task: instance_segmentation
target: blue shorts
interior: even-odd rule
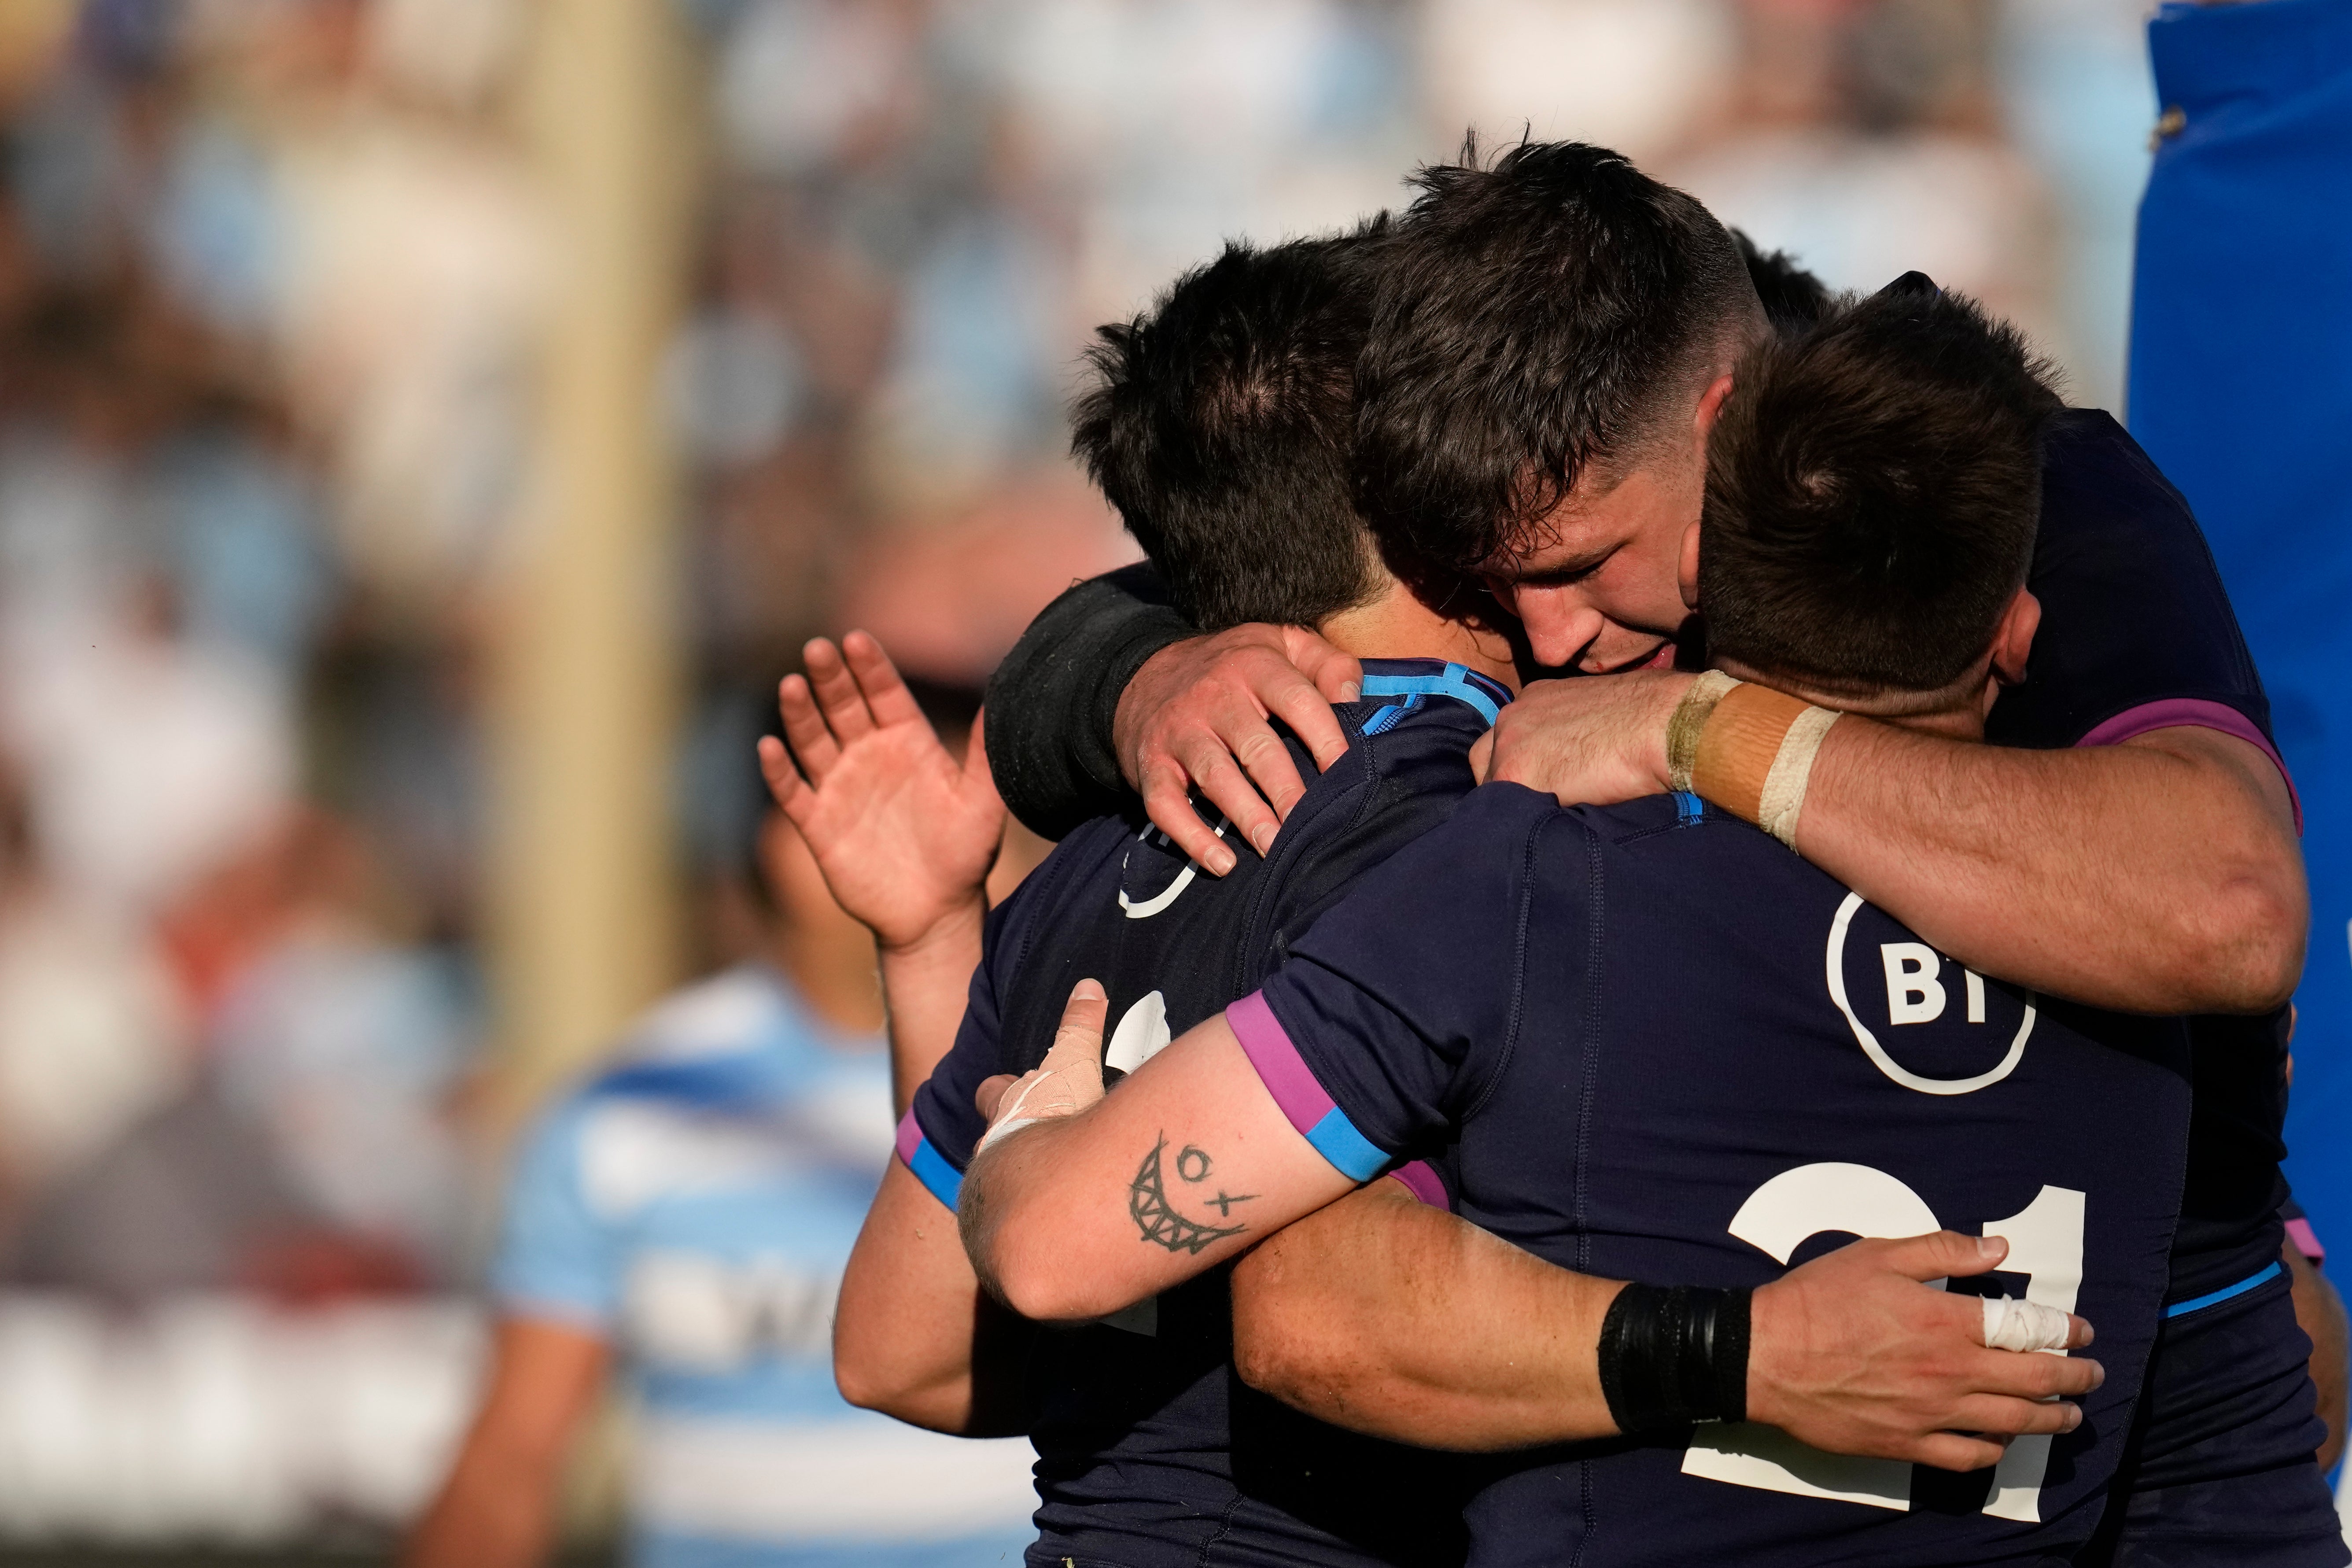
[[[2107,1568],[2210,1568],[2223,1563],[2264,1568],[2339,1568],[2351,1560],[2331,1496],[2313,1458],[2325,1435],[2307,1364],[2311,1344],[2294,1319],[2289,1279],[2283,1271],[2250,1291],[2167,1320],[2161,1327],[2122,1472],[2099,1533],[2075,1561]]]

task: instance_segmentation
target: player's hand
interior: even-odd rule
[[[2080,1396],[2104,1382],[2104,1370],[2089,1358],[1985,1349],[1983,1300],[1946,1291],[1923,1282],[1988,1272],[2008,1255],[2007,1241],[1944,1232],[1905,1239],[1858,1241],[1796,1268],[1755,1291],[1752,1306],[1748,1415],[1829,1452],[1906,1460],[1954,1470],[1976,1469],[1998,1461],[2008,1436],[2071,1431],[2082,1419],[2079,1406],[2051,1396]],[[2090,1343],[2090,1324],[2070,1314],[2068,1348]]]
[[[1665,792],[1668,788],[1665,736],[1669,721],[1696,676],[1675,670],[1634,670],[1626,673],[1549,679],[1531,683],[1502,711],[1495,726],[1473,746],[1469,760],[1480,783],[1498,778],[1555,795],[1564,805],[1609,805]]]
[[[838,648],[822,637],[805,646],[807,677],[788,676],[780,686],[780,708],[792,751],[771,736],[759,742],[761,769],[778,805],[802,832],[838,902],[873,930],[884,948],[901,952],[918,945],[953,919],[986,912],[985,879],[998,854],[1006,816],[987,769],[981,721],[976,719],[962,763],[947,752],[876,638],[852,631]]]
[[[1194,784],[1262,856],[1307,786],[1268,717],[1281,719],[1307,746],[1319,768],[1327,768],[1346,751],[1346,738],[1329,704],[1357,700],[1362,680],[1360,662],[1303,627],[1250,624],[1171,645],[1147,659],[1121,695],[1114,723],[1114,741],[1122,773],[1141,795],[1150,816],[1184,853],[1214,876],[1223,876],[1236,864],[1237,855],[1204,823],[1188,797]]]
[[[976,1107],[990,1123],[976,1145],[975,1154],[1003,1132],[1030,1122],[1065,1118],[1085,1110],[1103,1098],[1103,1039],[1108,1006],[1107,994],[1097,982],[1085,978],[1074,988],[1054,1042],[1038,1067],[1019,1078],[1002,1074],[984,1080],[975,1094]]]

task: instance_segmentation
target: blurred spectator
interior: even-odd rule
[[[460,1430],[480,1358],[480,1323],[454,1301],[373,1302],[291,1313],[247,1298],[179,1296],[133,1316],[98,1309],[68,1295],[0,1296],[0,1535],[15,1541],[70,1540],[120,1549],[199,1539],[253,1545],[311,1536],[394,1530],[421,1505]]]
[[[1668,175],[1769,248],[1787,248],[1834,287],[1872,289],[1913,268],[1972,295],[2047,342],[2054,324],[2048,200],[2035,171],[2001,139],[1991,92],[1991,13],[1969,0],[1747,0],[1745,65],[1732,96],[1736,112],[1706,142],[1669,164]]]
[[[18,1209],[177,1093],[187,1073],[185,1009],[161,955],[136,928],[68,901],[37,863],[21,795],[14,779],[0,774],[0,1257],[5,1257]]]
[[[389,945],[371,931],[366,862],[345,828],[316,815],[292,822],[213,879],[174,931],[184,994],[205,1004],[204,1055],[176,1096],[158,1088],[108,1130],[121,1135],[91,1147],[37,1196],[19,1246],[15,1272],[26,1282],[141,1301],[172,1290],[250,1289],[297,1301],[418,1288],[455,1279],[463,1264],[463,1170],[453,1112],[472,1034],[461,991],[434,959]]]
[[[829,1328],[841,1270],[891,1147],[892,1127],[871,937],[835,904],[798,834],[772,808],[757,826],[758,889],[767,912],[765,952],[672,997],[644,1017],[613,1066],[557,1102],[528,1137],[516,1168],[493,1284],[500,1313],[489,1390],[450,1478],[411,1542],[407,1560],[420,1568],[493,1568],[540,1562],[551,1541],[556,1491],[567,1449],[615,1362],[627,1374],[635,1408],[629,1494],[633,1560],[644,1563],[937,1564],[1008,1562],[1031,1538],[1028,1445],[1017,1439],[974,1443],[921,1432],[848,1405],[833,1385]]]

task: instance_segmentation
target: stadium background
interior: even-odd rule
[[[1399,201],[1401,172],[1481,133],[1585,137],[1617,146],[1838,284],[1868,287],[1916,267],[2021,321],[2064,368],[2074,400],[2121,409],[2136,208],[2155,118],[2137,0],[10,0],[0,7],[0,1560],[379,1552],[435,1483],[471,1399],[502,1142],[521,1112],[661,990],[745,951],[737,848],[756,805],[742,757],[764,687],[808,635],[863,624],[931,679],[975,685],[1051,593],[1132,552],[1062,454],[1061,412],[1079,345],[1229,236],[1307,232]],[[2352,1225],[2352,1197],[2320,1134],[2341,1023],[2305,1010],[2301,1189],[2326,1235]],[[573,1534],[592,1555],[610,1528],[609,1441],[579,1467]],[[2324,887],[2314,994],[2344,996],[2346,952]]]

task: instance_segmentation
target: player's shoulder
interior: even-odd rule
[[[1001,931],[1031,923],[1071,897],[1082,891],[1119,863],[1129,841],[1146,823],[1134,812],[1092,818],[1067,834],[991,913],[990,924]]]
[[[2187,500],[2125,427],[2104,409],[2068,407],[2053,416],[2044,431],[2042,527],[2052,542],[2062,542],[2078,531],[2102,532],[2118,530],[2143,534],[2162,528],[2195,531],[2194,515]]]
[[[1531,875],[1541,875],[1538,865],[1608,831],[1611,825],[1561,807],[1552,796],[1516,784],[1496,782],[1473,787],[1448,805],[1443,818],[1406,844],[1380,868],[1379,875],[1389,897],[1403,890],[1433,908],[1448,900],[1477,900]]]
[[[1290,742],[1309,785],[1284,826],[1298,837],[1340,835],[1377,816],[1402,810],[1440,816],[1474,786],[1466,754],[1513,698],[1507,688],[1464,666],[1430,659],[1364,659],[1360,699],[1334,708],[1349,743],[1347,753],[1318,773],[1296,740]]]
[[[1761,828],[1689,792],[1674,792],[1602,806],[1580,805],[1562,812],[1547,842],[1552,854],[1575,846],[1589,856],[1595,877],[1633,877],[1657,886],[1685,884],[1707,888],[1712,897],[1737,887],[1784,895],[1812,889],[1833,899],[1845,891],[1836,879],[1790,851]]]

